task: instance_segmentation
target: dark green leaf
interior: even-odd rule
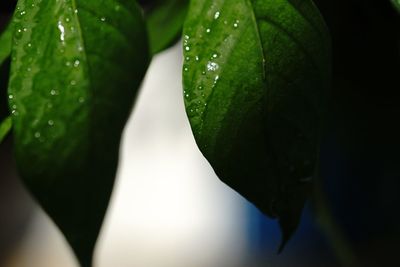
[[[6,119],[1,122],[0,123],[0,143],[2,142],[5,137],[11,129],[12,125],[12,122],[11,117],[7,117]]]
[[[400,0],[391,0],[393,4],[400,13]]]
[[[134,0],[65,0],[59,1],[19,0],[13,23],[15,27],[9,90],[9,104],[13,115],[15,148],[19,172],[26,185],[64,234],[84,267],[90,266],[93,248],[106,210],[113,185],[118,159],[118,153],[121,134],[128,116],[137,91],[149,61],[145,23],[140,10]]]
[[[9,69],[9,60],[5,60],[10,57],[11,49],[12,35],[11,26],[8,26],[5,30],[0,36],[0,98],[1,96],[0,103],[0,120],[4,119],[9,115],[7,107],[7,95],[6,90],[8,81]],[[11,127],[11,120],[5,120],[4,123],[6,123],[2,129],[3,133],[0,133],[0,144],[2,139],[6,136]],[[7,124],[10,122],[10,125]]]
[[[183,73],[186,110],[199,148],[211,164],[220,179],[251,201],[266,214],[279,220],[283,233],[283,244],[287,241],[297,227],[303,206],[308,194],[318,154],[319,133],[325,106],[325,95],[330,78],[330,40],[324,22],[314,4],[309,0],[273,0],[269,1],[255,0],[226,1],[194,0],[191,4],[184,28],[184,52],[185,60]]]
[[[161,1],[153,8],[149,12],[146,16],[151,50],[153,54],[155,54],[167,48],[175,42],[179,37],[181,33],[183,24],[187,11],[188,4],[189,0],[164,0],[166,1]]]
[[[10,24],[2,34],[1,32],[0,39],[0,66],[1,66],[6,58],[10,55],[11,51],[12,34],[12,30]]]

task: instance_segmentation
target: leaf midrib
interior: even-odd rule
[[[265,64],[266,60],[266,57],[264,49],[262,42],[260,29],[257,20],[257,16],[256,18],[254,7],[252,2],[250,1],[252,0],[245,0],[247,3],[251,8],[251,19],[253,23],[255,26],[258,39],[257,42],[262,52],[262,56],[263,56],[262,60],[263,72],[263,79],[265,83],[266,77],[266,68]]]
[[[258,39],[257,41],[258,45],[261,50],[262,58],[262,63],[263,71],[262,69],[264,83],[266,80],[266,75],[265,56],[260,33],[253,5],[250,0],[244,0],[251,9],[251,20],[253,23],[256,30],[257,35]],[[203,122],[208,113],[209,105],[207,105],[201,117],[201,118]],[[215,92],[215,88],[214,87],[210,94],[207,98],[207,100],[212,99],[213,96]],[[201,123],[200,131],[202,131],[203,127],[203,123]],[[204,5],[201,13],[203,13],[206,5]],[[192,80],[194,79],[195,73],[195,71],[192,75]],[[234,98],[237,96],[238,92],[237,91],[233,97]],[[222,3],[222,4],[226,1],[223,1]],[[211,23],[215,23],[214,21]],[[222,75],[222,70],[221,73]]]
[[[87,72],[85,76],[87,75],[88,79],[88,83],[90,88],[92,87],[92,83],[91,68],[86,52],[87,51],[86,47],[85,40],[83,37],[82,29],[80,20],[79,16],[79,11],[78,6],[76,2],[76,0],[71,0],[71,2],[73,13],[76,21],[78,34],[79,34],[79,38],[81,42],[81,45],[83,49],[82,54],[83,54],[84,62],[86,62],[87,68]],[[89,89],[90,99],[92,99],[92,91],[90,90]],[[78,12],[75,12],[76,9]]]

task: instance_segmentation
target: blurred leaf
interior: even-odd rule
[[[152,54],[158,53],[172,45],[180,36],[182,29],[183,23],[186,16],[188,4],[189,0],[162,0],[157,3],[148,13],[146,16],[148,32],[149,34],[150,45]]]
[[[391,0],[392,2],[399,12],[400,12],[400,0]]]
[[[271,217],[278,218],[283,232],[283,240],[281,248],[294,232],[299,222],[303,206],[309,192],[317,158],[320,130],[326,102],[325,94],[330,82],[330,39],[323,20],[313,3],[309,0],[273,0],[269,1],[255,0],[225,1],[195,0],[191,2],[184,28],[184,68],[183,72],[185,101],[186,109],[197,144],[214,169],[220,179],[251,201],[263,212]]]
[[[6,59],[10,56],[11,50],[12,35],[11,26],[9,26],[0,34],[0,99],[0,120],[5,119],[8,115],[7,99],[7,95],[6,91],[7,87],[9,71],[9,60]],[[8,120],[4,120],[4,128],[2,125],[2,131],[0,134],[0,143],[7,134],[11,127],[11,121],[7,119]],[[10,123],[10,127],[8,127],[8,123]]]
[[[0,36],[0,65],[2,65],[5,59],[9,56],[11,52],[12,34],[12,29],[10,24]]]
[[[5,137],[11,129],[12,125],[12,122],[11,117],[7,117],[6,119],[1,122],[0,123],[0,143],[2,142]]]
[[[149,60],[145,22],[141,12],[134,0],[109,0],[105,1],[85,0],[43,1],[35,0],[19,0],[13,23],[15,27],[9,90],[9,104],[13,115],[15,150],[19,172],[27,187],[61,230],[73,248],[83,267],[91,266],[92,254],[112,190],[118,159],[121,134],[131,109],[138,88],[145,73]]]

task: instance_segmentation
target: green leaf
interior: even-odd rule
[[[6,91],[8,79],[9,69],[9,62],[5,60],[9,57],[11,52],[12,34],[12,29],[9,24],[6,29],[1,33],[0,38],[0,98],[1,96],[0,103],[0,120],[4,119],[8,116],[7,103],[7,96]],[[10,129],[9,126],[2,129],[7,132],[0,133],[1,138],[0,139],[0,144],[1,141]],[[5,122],[8,126],[8,121],[6,119]]]
[[[131,109],[138,88],[145,73],[149,60],[149,56],[145,22],[141,12],[134,0],[65,0],[61,1],[19,0],[13,23],[15,28],[9,89],[9,105],[13,115],[15,148],[19,172],[26,185],[64,234],[84,267],[90,266],[93,250],[111,194],[118,160],[119,147],[121,134]]]
[[[12,125],[12,122],[11,117],[8,117],[0,123],[0,144],[7,135],[11,129]]]
[[[400,13],[400,0],[391,0],[393,4]]]
[[[189,0],[164,0],[166,1],[161,1],[152,9],[149,12],[146,16],[148,32],[149,34],[150,45],[152,54],[155,54],[167,48],[171,45],[179,38],[182,31],[182,27],[186,16],[188,4]]]
[[[330,79],[330,39],[323,20],[313,3],[309,0],[272,0],[268,1],[256,0],[225,1],[193,0],[190,6],[187,19],[184,26],[184,94],[186,109],[196,141],[201,151],[211,164],[219,178],[252,202],[263,212],[273,218],[278,218],[283,232],[283,240],[281,248],[290,237],[298,225],[304,203],[311,188],[311,182],[318,155],[319,136],[325,105],[325,95]]]
[[[1,33],[0,38],[0,65],[2,65],[5,59],[10,55],[11,51],[12,33],[12,29],[10,25],[9,25],[3,33]]]

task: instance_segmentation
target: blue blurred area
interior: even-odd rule
[[[253,266],[268,266],[293,267],[306,266],[310,267],[315,266],[337,266],[336,261],[331,252],[329,247],[314,221],[310,205],[306,205],[299,228],[280,255],[276,254],[280,243],[281,233],[277,221],[270,219],[264,215],[250,203],[247,208],[247,212],[249,219],[247,230],[248,241],[250,253],[256,261]]]
[[[365,153],[355,154],[346,153],[334,138],[330,138],[323,146],[321,158],[321,166],[325,183],[324,189],[332,205],[332,210],[338,222],[344,229],[348,237],[355,243],[368,242],[374,239],[384,239],[388,236],[392,236],[399,232],[399,215],[397,211],[400,203],[400,196],[398,193],[400,186],[400,177],[397,164],[391,164],[387,154],[382,154],[376,151],[366,151]]]
[[[323,142],[321,149],[321,172],[324,182],[324,189],[337,225],[341,228],[364,266],[379,266],[383,262],[400,262],[393,259],[395,254],[389,252],[399,247],[399,216],[398,209],[400,202],[400,195],[396,193],[400,187],[400,177],[396,169],[397,164],[390,164],[389,156],[370,151],[370,153],[350,153],[342,148],[333,134]],[[276,220],[271,220],[259,212],[253,205],[249,204],[247,208],[248,219],[247,233],[250,252],[261,262],[270,264],[264,266],[339,266],[325,237],[314,220],[310,203],[308,203],[304,210],[300,226],[282,254],[278,256],[276,252],[280,242],[280,231]]]

